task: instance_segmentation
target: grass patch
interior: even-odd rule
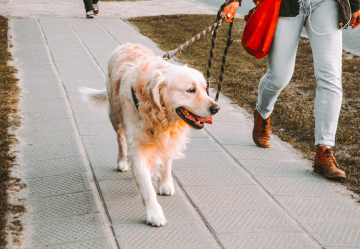
[[[275,106],[271,122],[272,132],[304,153],[306,157],[313,159],[315,150],[314,141],[314,103],[316,86],[313,67],[313,59],[310,45],[308,39],[301,39],[297,55],[295,71],[290,83],[281,93]],[[349,178],[342,183],[352,190],[360,195],[360,118],[358,114],[360,110],[360,92],[359,88],[360,82],[360,58],[355,56],[351,60],[344,53],[343,60],[343,90],[344,96],[336,138],[335,157]],[[233,36],[234,41],[228,52],[225,76],[223,83],[223,93],[235,103],[251,113],[255,108],[258,92],[258,82],[267,71],[267,58],[257,59],[247,54],[241,46],[240,40],[245,21],[236,18],[234,25]],[[140,32],[150,38],[158,44],[160,48],[166,51],[173,50],[184,42],[211,25],[217,17],[210,15],[173,15],[171,16],[143,17],[134,18],[127,20],[139,28]],[[211,36],[209,35],[201,40],[187,48],[183,53],[177,56],[179,60],[204,73],[206,72]],[[220,64],[226,38],[227,23],[219,29],[212,71],[213,72],[212,83],[216,83],[220,70]]]
[[[15,160],[15,156],[11,151],[11,147],[15,144],[16,140],[12,132],[20,123],[17,114],[17,108],[19,88],[17,84],[18,79],[15,78],[14,73],[16,73],[16,69],[8,65],[8,63],[11,59],[11,55],[8,51],[8,20],[4,17],[0,16],[0,248],[3,248],[6,244],[5,230],[6,226],[6,218],[7,214],[18,214],[24,212],[24,207],[20,205],[12,205],[7,203],[8,194],[7,192],[10,187],[14,186],[15,179],[10,177],[10,170]],[[22,229],[21,224],[11,224],[9,228],[13,231],[12,227],[16,228],[16,230]]]

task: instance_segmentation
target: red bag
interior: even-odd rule
[[[244,28],[241,40],[241,43],[243,47],[249,54],[254,56],[259,59],[263,57],[267,54],[269,50],[275,33],[279,15],[281,0],[260,0],[256,2],[254,1],[258,5],[249,11],[249,14],[244,17],[245,21],[247,22]]]

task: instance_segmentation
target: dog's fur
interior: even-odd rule
[[[166,222],[161,206],[157,202],[156,193],[152,185],[151,174],[158,177],[158,193],[164,195],[173,195],[175,191],[171,174],[172,160],[181,157],[188,141],[189,124],[180,117],[176,110],[183,108],[200,117],[211,117],[219,108],[213,100],[206,95],[206,81],[201,73],[186,66],[173,65],[156,56],[149,50],[143,46],[131,44],[125,44],[116,49],[113,53],[109,62],[108,69],[107,89],[101,90],[82,88],[81,91],[87,100],[95,105],[107,105],[111,122],[116,133],[119,146],[118,167],[123,172],[129,169],[128,163],[131,165],[133,176],[138,187],[144,204],[146,208],[146,221],[154,226],[163,226]],[[131,88],[135,91],[139,104],[138,111],[135,107],[132,96]],[[215,107],[216,111],[210,111]]]

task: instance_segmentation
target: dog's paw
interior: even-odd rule
[[[174,195],[175,191],[174,185],[172,181],[167,181],[169,182],[160,182],[158,188],[158,193],[161,195],[165,195],[169,196]]]
[[[128,161],[121,161],[120,163],[119,161],[118,167],[118,171],[123,172],[125,172],[129,170],[129,166],[127,162]]]
[[[146,217],[147,223],[153,225],[151,226],[155,226],[159,227],[165,225],[167,221],[163,213],[161,206],[158,204],[156,204],[155,207],[147,208],[146,209]]]

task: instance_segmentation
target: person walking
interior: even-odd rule
[[[98,2],[98,0],[83,0],[85,7],[86,14],[86,18],[93,18],[98,15],[99,11],[99,8],[97,4]]]
[[[281,91],[290,81],[294,72],[296,53],[302,29],[304,26],[308,35],[313,54],[315,76],[317,85],[315,103],[315,144],[317,148],[314,164],[314,172],[324,174],[327,178],[336,179],[342,179],[346,178],[345,172],[341,170],[334,157],[332,147],[335,143],[335,137],[342,101],[342,28],[349,26],[355,28],[360,25],[360,0],[282,0],[276,31],[268,55],[268,67],[267,72],[259,82],[258,93],[258,99],[254,113],[253,141],[258,146],[264,148],[270,148],[270,118],[276,101]],[[224,8],[223,16],[231,17],[226,21],[230,22],[239,6],[239,2],[233,2]]]

